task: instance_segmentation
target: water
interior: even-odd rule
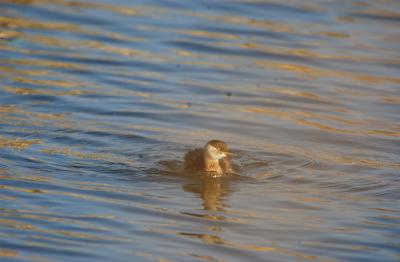
[[[400,95],[399,91],[400,5],[396,0],[374,1],[279,1],[275,0],[195,1],[132,1],[2,0],[0,5],[0,257],[3,261],[285,261],[398,261],[400,257],[400,154]],[[234,161],[239,171],[238,176],[222,179],[203,179],[181,171],[183,154],[211,139],[222,139],[229,143],[236,155]]]

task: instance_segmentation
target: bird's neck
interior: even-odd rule
[[[210,172],[217,172],[218,174],[222,174],[223,171],[222,170],[220,165],[219,160],[217,160],[206,157],[205,160],[205,171]]]

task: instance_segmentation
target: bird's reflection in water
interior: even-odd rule
[[[224,201],[227,196],[231,193],[231,191],[228,178],[216,178],[204,176],[198,179],[190,181],[190,182],[183,185],[183,189],[188,192],[191,192],[197,194],[202,198],[203,202],[203,209],[210,211],[223,211],[228,205]]]
[[[213,177],[211,173],[207,172],[188,172],[183,170],[183,163],[180,161],[171,161],[165,160],[158,162],[162,169],[157,173],[165,177],[178,178],[183,180],[183,185],[182,187],[184,191],[192,193],[200,197],[203,201],[203,209],[209,211],[225,211],[225,208],[229,207],[226,202],[227,198],[232,192],[232,182],[245,180],[245,177],[240,176],[239,174],[233,173],[226,176],[218,177]],[[236,170],[240,170],[238,166],[235,165]]]

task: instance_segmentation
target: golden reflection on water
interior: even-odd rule
[[[90,85],[87,83],[83,83],[67,81],[59,80],[41,80],[29,78],[21,77],[17,77],[13,78],[13,81],[19,84],[27,84],[43,86],[52,86],[64,88],[77,88],[86,86]]]
[[[12,250],[0,249],[0,257],[16,257],[18,254],[18,252]]]
[[[282,88],[274,88],[270,90],[270,91],[274,93],[286,95],[291,96],[300,97],[309,99],[320,100],[318,101],[324,100],[326,101],[324,97],[324,99],[319,95],[315,94],[311,92],[307,92],[290,89],[281,87]]]
[[[276,248],[269,246],[254,245],[244,244],[235,243],[230,241],[228,241],[216,235],[208,234],[198,234],[194,233],[178,232],[179,235],[186,236],[194,238],[197,238],[201,240],[205,243],[208,244],[219,245],[223,245],[228,247],[235,248],[241,250],[247,250],[261,252],[269,252],[274,251],[277,249]]]
[[[39,43],[45,45],[65,48],[69,50],[73,50],[77,48],[83,49],[86,48],[91,48],[110,53],[130,57],[134,57],[137,59],[141,59],[148,62],[150,61],[157,62],[165,62],[171,59],[171,58],[163,54],[157,54],[153,52],[148,52],[144,50],[130,48],[120,47],[115,46],[106,44],[98,41],[79,40],[73,40],[61,39],[53,37],[41,35],[29,36],[22,37],[25,39],[33,43]],[[131,43],[132,42],[144,41],[144,39],[136,38],[138,39],[131,39]],[[79,57],[77,54],[70,54],[68,56]]]
[[[34,76],[38,77],[39,76],[44,77],[42,76],[47,76],[51,73],[50,72],[46,70],[30,69],[18,69],[4,66],[0,66],[0,72],[1,72],[8,75],[19,75],[30,76]],[[57,76],[59,74],[55,73],[54,72],[53,76]]]
[[[60,96],[80,95],[87,94],[95,94],[96,92],[78,90],[60,91],[55,91],[44,89],[40,89],[34,88],[36,89],[17,87],[9,87],[5,86],[7,87],[3,87],[4,90],[10,93],[21,95],[39,95]]]
[[[68,12],[79,12],[80,9],[97,9],[106,11],[122,15],[128,16],[157,15],[166,11],[159,7],[144,6],[132,7],[111,4],[90,2],[77,1],[61,0],[4,0],[7,2],[23,4],[28,4],[41,6],[54,5],[58,5],[68,7],[72,7],[68,9],[63,9],[63,11]]]
[[[176,232],[178,235],[191,238],[199,239],[204,243],[208,245],[218,245],[236,249],[241,250],[270,253],[269,252],[290,256],[302,260],[313,260],[329,262],[335,261],[337,260],[324,258],[319,256],[297,251],[293,251],[276,245],[272,245],[246,244],[239,243],[225,239],[220,236],[212,234],[199,233],[185,232]],[[168,232],[169,234],[174,232]],[[167,232],[163,231],[164,233],[168,233]],[[267,256],[267,254],[264,255]]]
[[[230,193],[229,182],[227,181],[223,181],[219,178],[216,179],[208,177],[204,177],[200,184],[187,184],[183,186],[183,190],[190,192],[200,195],[200,196],[203,201],[203,209],[211,211],[223,211],[226,209],[227,205],[223,203],[222,199],[227,197]]]
[[[390,117],[379,119],[347,105],[329,92],[328,88],[342,97],[353,99],[355,105],[371,101],[391,110],[400,103],[394,88],[383,89],[400,83],[400,78],[388,71],[375,70],[382,63],[393,69],[398,65],[396,58],[385,54],[387,48],[364,40],[364,33],[346,25],[358,24],[369,15],[396,20],[399,15],[394,11],[377,9],[370,3],[349,3],[365,7],[351,15],[334,17],[341,26],[333,27],[323,25],[289,22],[284,19],[268,20],[227,12],[181,10],[152,6],[125,6],[114,4],[59,0],[6,1],[5,2],[32,5],[41,12],[53,14],[55,5],[65,15],[58,21],[45,20],[32,14],[0,16],[0,50],[8,55],[0,67],[0,79],[7,82],[0,87],[15,105],[0,105],[0,123],[7,126],[7,134],[0,135],[0,148],[15,149],[9,154],[32,153],[31,160],[37,160],[39,168],[32,174],[25,173],[23,163],[18,164],[20,175],[14,175],[10,159],[0,170],[2,184],[0,190],[11,193],[0,198],[29,210],[17,209],[1,213],[0,225],[36,237],[23,244],[46,246],[48,242],[64,245],[77,245],[73,238],[84,241],[104,240],[106,249],[110,243],[133,244],[140,235],[130,235],[138,227],[170,237],[177,237],[207,246],[229,248],[260,253],[267,259],[274,254],[288,256],[296,260],[334,261],[321,255],[325,248],[336,248],[333,243],[297,242],[293,246],[286,230],[274,241],[274,235],[249,235],[246,229],[283,225],[312,231],[310,238],[332,232],[339,235],[358,235],[366,231],[363,225],[389,227],[387,223],[376,221],[351,209],[351,205],[364,206],[376,201],[375,190],[372,196],[347,192],[366,185],[386,185],[385,176],[363,177],[341,171],[342,165],[375,169],[369,172],[400,168],[394,156],[385,157],[385,152],[357,148],[351,151],[329,143],[332,136],[337,135],[362,142],[370,138],[378,141],[392,141],[400,136],[400,125]],[[239,201],[230,195],[237,193],[231,182],[247,191],[250,183],[207,178],[192,180],[176,176],[178,182],[172,185],[158,180],[160,170],[154,164],[161,158],[168,157],[181,160],[184,145],[193,144],[211,137],[220,137],[233,143],[242,153],[243,174],[255,179],[261,190],[250,194],[273,199],[254,208],[250,205],[240,210],[235,204],[248,204],[244,193]],[[293,8],[295,12],[328,12],[321,3],[306,4],[289,1],[238,0],[234,3],[265,4]],[[100,214],[69,214],[80,210],[51,211],[52,206],[42,205],[41,201],[64,201],[67,210],[69,202],[88,203]],[[281,137],[278,130],[282,127],[292,133],[309,130],[327,141],[319,148],[310,146],[296,137]],[[97,112],[83,112],[64,103],[57,113],[46,112],[46,103],[54,103],[40,96],[57,96],[57,102],[78,101]],[[68,16],[96,10],[109,14],[98,19],[106,26],[96,25],[96,19],[86,24],[68,20]],[[193,248],[182,255],[207,261],[224,261],[224,259]],[[395,221],[399,219],[394,209],[380,208],[378,200],[377,208],[368,210],[380,213],[379,219]],[[153,183],[142,183],[136,179],[136,167],[140,165],[155,169],[154,176],[145,172],[145,178]],[[185,207],[180,208],[181,195],[169,195],[168,187],[195,195],[195,201],[186,199]],[[170,261],[156,252],[138,252],[132,244],[132,252],[143,258],[159,261]],[[333,221],[339,211],[344,219],[362,217],[360,226]],[[172,148],[140,148],[147,139],[167,144]],[[127,17],[125,29],[111,31],[120,21],[107,20],[108,16]],[[192,19],[194,27],[187,23],[172,25],[159,22],[171,18]],[[0,248],[0,257],[24,257],[18,251]],[[386,34],[372,39],[395,43],[399,37]],[[322,182],[312,175],[325,164],[334,167],[317,174],[324,177]],[[123,222],[129,234],[121,236],[113,235],[121,226]],[[366,252],[370,246],[352,245],[349,249]],[[39,162],[47,162],[50,172],[41,172]],[[114,165],[128,173],[121,184],[118,169]],[[68,176],[53,168],[53,164],[68,170]],[[97,218],[106,219],[106,227],[94,223]],[[334,193],[321,187],[327,179]],[[70,145],[67,138],[76,139],[83,144]],[[135,162],[130,158],[142,154],[145,158]],[[111,104],[94,105],[103,98]],[[249,148],[260,150],[261,154],[254,156]],[[252,236],[266,241],[248,241]],[[270,130],[277,130],[274,134],[262,135]],[[280,158],[293,159],[293,165]],[[254,165],[257,174],[246,167]],[[355,47],[364,50],[352,54]],[[337,83],[322,82],[334,78]],[[33,201],[25,205],[23,199]],[[49,229],[46,222],[54,223]],[[158,238],[149,239],[157,244]],[[325,90],[318,85],[328,85]],[[354,65],[352,70],[343,69]],[[97,180],[88,182],[75,180]]]
[[[106,234],[100,236],[97,234],[93,234],[63,230],[55,229],[46,229],[35,226],[31,224],[25,223],[10,219],[0,219],[0,224],[7,227],[25,231],[29,232],[44,233],[50,234],[56,236],[70,237],[79,239],[96,240],[105,240],[114,241],[122,243],[130,243],[131,241],[127,239],[123,239],[110,236]],[[61,241],[65,243],[72,243],[75,241],[65,239],[63,240],[58,239],[56,241]],[[105,232],[109,230],[106,228],[100,228],[96,227],[95,230],[100,230]],[[57,239],[52,237],[46,237],[42,236],[41,239]],[[39,220],[44,219],[48,220],[47,217],[34,218]],[[40,244],[46,246],[48,244]],[[19,210],[14,210],[17,211]],[[61,221],[56,221],[59,222]]]
[[[22,28],[39,29],[56,30],[63,31],[80,32],[80,26],[73,24],[66,23],[52,22],[41,22],[30,20],[26,18],[8,17],[0,16],[0,24],[3,25],[7,25],[8,28]]]
[[[254,244],[244,244],[231,241],[227,240],[220,236],[213,234],[202,233],[186,232],[171,230],[160,228],[152,228],[148,231],[169,235],[172,234],[180,236],[192,238],[201,240],[204,244],[211,245],[218,245],[236,249],[241,250],[253,251],[258,252],[280,252],[296,256],[308,256],[305,254],[288,251],[278,247],[262,245]],[[223,234],[223,230],[218,233]]]
[[[380,130],[370,129],[376,126],[376,128],[382,127],[381,121],[369,119],[368,120],[360,119],[354,120],[332,115],[315,113],[306,111],[288,111],[271,108],[249,107],[244,110],[244,112],[263,114],[274,117],[301,125],[316,128],[325,131],[337,133],[350,134],[362,136],[378,135],[381,136],[396,137],[400,137],[400,131],[394,130],[392,129],[397,129],[393,123],[390,122],[383,124],[392,130]],[[338,123],[342,128],[346,125],[352,127],[348,129],[334,127],[322,122],[333,121]],[[304,94],[300,93],[295,93],[295,95],[304,97]],[[278,93],[288,93],[284,91]]]
[[[162,257],[149,253],[145,252],[137,252],[134,254],[140,257],[146,258],[150,258],[152,261],[163,262],[172,262],[173,260],[166,259]]]
[[[231,40],[237,40],[241,37],[233,34],[217,32],[213,32],[198,30],[177,30],[178,33],[190,36],[202,37],[214,39]]]
[[[219,259],[212,256],[199,254],[193,253],[183,253],[182,255],[193,257],[193,258],[202,260],[206,261],[215,262],[227,262],[227,260],[223,259]]]
[[[253,27],[262,29],[274,32],[287,33],[295,32],[291,26],[290,26],[281,22],[276,22],[258,19],[255,19],[242,16],[215,15],[213,15],[202,13],[190,13],[190,15],[202,18],[203,19],[209,21],[221,22],[231,24],[244,26],[249,27]]]
[[[31,112],[21,108],[14,105],[0,105],[0,123],[15,126],[14,129],[17,132],[19,127],[21,131],[25,128],[35,126],[63,126],[68,125],[69,121],[65,118],[65,114],[59,113],[53,113]],[[25,149],[33,144],[37,144],[41,143],[41,139],[34,139],[16,138],[0,136],[1,145],[4,147],[8,147],[21,149]],[[25,130],[25,132],[33,133],[33,130]]]
[[[339,78],[337,79],[346,78],[369,83],[370,84],[390,83],[399,84],[400,82],[400,78],[392,77],[388,77],[368,74],[346,71],[341,70],[317,68],[309,66],[294,64],[281,63],[262,60],[256,60],[255,63],[259,66],[266,69],[273,69],[282,70],[294,73],[301,77],[324,78]]]
[[[375,58],[368,57],[366,56],[354,55],[328,54],[321,51],[310,49],[291,48],[281,47],[276,46],[250,42],[244,43],[238,43],[233,45],[240,48],[258,51],[261,51],[272,54],[285,56],[286,55],[292,55],[296,58],[303,58],[309,60],[315,59],[322,60],[331,60],[347,62],[385,62],[396,61],[394,60],[386,60],[382,61]],[[268,63],[272,63],[271,67],[275,64],[275,68],[279,68],[286,69],[290,71],[301,73],[310,73],[308,74],[320,72],[318,67],[318,69],[303,65],[298,64],[294,64],[278,63],[270,61],[262,60],[257,59],[256,61],[261,65],[268,65]],[[221,43],[221,46],[225,46],[232,45],[232,43]],[[324,71],[326,76],[327,72]],[[263,64],[264,61],[267,64]]]
[[[56,154],[60,155],[71,156],[83,159],[87,159],[100,160],[109,161],[117,163],[123,163],[130,164],[134,161],[126,157],[122,156],[118,156],[114,154],[101,153],[97,153],[81,152],[72,150],[71,148],[65,147],[57,148],[51,147],[49,148],[43,148],[41,151],[48,154]]]
[[[8,40],[16,38],[20,36],[20,33],[15,31],[7,30],[8,31],[4,30],[3,30],[1,31],[0,32],[0,41],[1,39],[4,40]]]
[[[1,136],[0,137],[0,148],[10,148],[22,150],[27,148],[31,146],[32,145],[41,143],[39,139],[26,140],[17,138],[8,138]]]
[[[77,70],[81,70],[85,68],[82,64],[71,63],[60,61],[41,59],[7,59],[7,61],[11,64],[26,66],[31,66],[36,68],[35,71],[38,67],[53,68]],[[22,75],[25,71],[21,71]],[[16,71],[17,73],[20,71]],[[29,76],[29,72],[28,70],[28,74]],[[57,73],[54,74],[57,75]],[[19,51],[21,50],[20,48]],[[46,52],[48,51],[43,51]]]
[[[392,161],[384,160],[380,160],[372,158],[356,156],[348,154],[341,154],[338,152],[336,153],[332,151],[324,151],[313,148],[306,149],[301,147],[275,144],[269,143],[264,143],[265,148],[272,152],[297,155],[306,157],[306,158],[325,163],[331,163],[347,165],[351,165],[369,167],[378,169],[383,168],[400,169],[400,163]]]

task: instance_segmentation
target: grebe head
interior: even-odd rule
[[[228,147],[228,146],[225,142],[218,140],[211,140],[206,144],[204,149],[205,151],[206,156],[214,160],[219,160],[225,157],[230,154]]]

